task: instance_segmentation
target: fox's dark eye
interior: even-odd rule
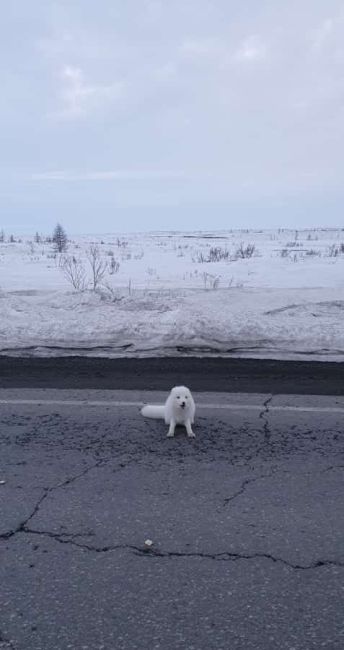
[[[180,399],[180,396],[177,396],[177,399]]]

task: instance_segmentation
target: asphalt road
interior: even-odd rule
[[[160,401],[164,395],[129,391],[12,389],[0,390],[0,533],[0,648],[8,650],[315,650],[342,650],[344,646],[343,439],[344,398],[338,397],[280,397],[218,393],[196,394],[198,412],[195,426],[196,440],[188,440],[181,429],[175,439],[166,439],[166,426],[160,421],[144,420],[138,410],[142,401]],[[148,538],[154,543],[149,549],[144,544]]]
[[[142,359],[128,358],[111,359],[103,358],[79,357],[42,358],[34,357],[21,358],[0,356],[0,388],[61,388],[152,390],[169,390],[173,385],[184,384],[197,391],[238,392],[251,393],[344,395],[344,363],[309,361],[289,361],[202,357],[184,357],[146,358]]]

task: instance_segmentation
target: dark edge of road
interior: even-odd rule
[[[0,360],[0,388],[46,388],[71,389],[158,390],[168,391],[174,385],[186,384],[194,391],[205,392],[296,394],[333,395],[344,395],[344,363],[309,361],[287,361],[205,357],[121,358],[115,359],[83,357],[79,356],[48,358],[20,358],[2,356]]]

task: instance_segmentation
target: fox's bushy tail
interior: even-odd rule
[[[141,409],[141,413],[143,416],[155,419],[164,419],[165,417],[165,406],[163,405],[146,405]]]

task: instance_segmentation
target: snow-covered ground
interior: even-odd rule
[[[229,354],[239,356],[261,356],[281,358],[314,358],[342,360],[344,355],[344,229],[317,229],[304,231],[235,231],[192,233],[163,232],[73,237],[69,243],[66,254],[73,269],[77,267],[83,279],[84,290],[74,289],[64,270],[65,257],[55,253],[52,244],[25,237],[20,240],[0,242],[0,352],[9,354],[102,354],[107,356],[169,354]],[[91,245],[98,247],[100,261],[108,266],[96,290],[91,289],[91,266],[87,256]]]

